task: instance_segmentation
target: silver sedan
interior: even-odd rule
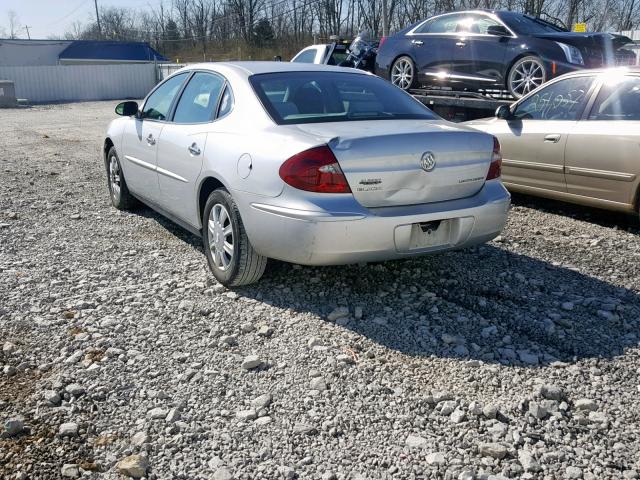
[[[500,179],[501,158],[499,144],[493,136],[445,122],[405,92],[366,72],[336,67],[272,62],[202,63],[178,71],[158,85],[141,104],[126,101],[115,108],[122,117],[111,122],[104,144],[104,158],[112,204],[119,209],[133,208],[139,200],[202,238],[209,266],[218,281],[230,287],[258,281],[265,269],[267,257],[312,266],[397,259],[461,248],[487,241],[498,235],[505,224],[510,198]]]

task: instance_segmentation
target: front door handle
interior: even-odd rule
[[[561,135],[559,134],[549,134],[544,137],[544,142],[549,143],[558,143],[561,137]]]
[[[152,146],[156,144],[156,141],[152,134],[149,134],[147,138],[147,141],[148,145]]]
[[[464,42],[459,41],[461,42],[457,42],[455,45],[459,47],[463,47],[466,46],[466,43]]]
[[[190,147],[189,145],[188,150],[192,155],[197,156],[201,154],[201,151],[196,143],[194,142]]]
[[[420,46],[424,44],[424,42],[420,40],[412,40],[411,42],[413,45]]]

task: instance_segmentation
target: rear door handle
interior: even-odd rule
[[[561,135],[559,134],[549,134],[544,137],[544,142],[549,143],[558,143],[561,137]]]
[[[201,154],[201,151],[196,143],[194,142],[190,147],[189,145],[188,150],[192,155],[197,156]]]
[[[149,134],[147,138],[147,141],[148,145],[152,146],[156,144],[156,141],[152,134]]]
[[[424,44],[424,42],[420,40],[412,40],[411,42],[413,45],[420,46]]]
[[[463,47],[467,45],[466,44],[465,42],[457,42],[455,45],[459,47]]]

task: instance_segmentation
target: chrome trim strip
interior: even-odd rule
[[[523,161],[519,160],[503,159],[503,166],[510,166],[520,168],[527,168],[535,170],[547,171],[551,172],[564,173],[564,165],[558,165],[535,162]]]
[[[423,72],[424,75],[442,79],[460,79],[480,81],[495,83],[499,79],[490,79],[473,76],[459,75],[450,74],[445,72],[439,73],[441,72]]]
[[[359,220],[366,217],[365,215],[357,213],[316,211],[302,210],[258,203],[251,203],[251,207],[262,212],[268,213],[299,220],[316,222],[323,221],[346,221]]]
[[[132,156],[128,155],[125,155],[125,159],[126,159],[135,164],[144,168],[148,169],[152,171],[156,171],[156,166]]]
[[[172,172],[167,170],[160,167],[156,167],[157,174],[158,173],[164,175],[168,177],[185,183],[189,183],[188,180]]]
[[[185,183],[189,183],[188,180],[172,172],[134,157],[125,154],[125,158],[131,162],[148,170],[153,171],[171,178]]]
[[[627,182],[631,182],[636,179],[637,175],[628,173],[616,172],[569,166],[565,166],[565,173],[582,176],[593,177]]]

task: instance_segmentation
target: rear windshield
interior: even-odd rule
[[[284,72],[252,75],[250,81],[256,93],[270,115],[277,124],[290,124],[336,122],[360,120],[413,119],[431,119],[438,118],[433,112],[412,97],[391,84],[377,77],[354,73],[316,72]]]

